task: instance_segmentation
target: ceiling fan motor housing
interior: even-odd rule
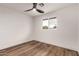
[[[43,3],[39,3],[39,4],[42,8],[44,5]]]

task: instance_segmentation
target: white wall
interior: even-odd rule
[[[34,39],[36,39],[36,40],[51,44],[59,46],[66,48],[72,49],[73,50],[77,50],[77,46],[76,48],[78,39],[78,33],[77,35],[78,31],[78,29],[77,16],[76,18],[77,14],[75,14],[79,12],[77,12],[78,10],[77,9],[77,5],[71,5],[73,6],[69,6],[67,7],[62,9],[55,12],[54,12],[40,16],[34,18],[35,20],[35,35]],[[58,26],[56,30],[51,29],[47,30],[41,28],[42,24],[42,20],[46,18],[53,17],[56,16],[58,20]]]
[[[9,8],[2,6],[0,6],[0,49],[2,49],[12,46],[25,42],[30,41],[28,40],[32,40],[30,38],[32,31],[33,26],[32,25],[32,18],[29,16],[23,14],[15,10],[13,10]]]
[[[77,16],[78,22],[78,46],[77,44],[78,51],[79,53],[79,4],[78,5],[78,10],[77,8],[78,12],[77,14],[78,14]]]
[[[78,18],[78,36],[77,47],[78,53],[79,51],[79,16]],[[78,10],[79,10],[79,9],[78,8]]]
[[[75,7],[78,5],[72,5],[74,6],[70,6],[66,8],[59,10],[58,11],[47,14],[41,16],[37,16],[33,18],[29,16],[23,14],[15,10],[9,8],[3,7],[5,6],[0,6],[0,49],[3,49],[9,47],[25,42],[32,40],[36,40],[51,44],[67,48],[75,50],[78,50],[79,52],[79,35],[78,37],[79,33],[78,35],[79,31],[78,33],[79,29],[78,23],[79,21],[77,20],[79,20],[77,16],[78,13],[79,15],[78,10],[77,8],[79,7]],[[58,26],[56,30],[51,29],[47,30],[43,30],[41,26],[42,24],[42,19],[49,18],[49,17],[53,17],[56,16],[58,20]]]

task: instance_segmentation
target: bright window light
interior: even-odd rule
[[[43,20],[43,21],[42,25],[43,29],[56,29],[57,25],[57,21],[56,16],[55,18]]]
[[[49,22],[49,26],[47,27],[52,28],[56,28],[57,24],[57,19],[50,19]]]
[[[42,23],[43,29],[48,29],[48,20],[43,20],[43,25]]]
[[[48,26],[48,20],[44,20],[43,22],[43,26]]]

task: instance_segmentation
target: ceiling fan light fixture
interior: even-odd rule
[[[33,10],[34,11],[36,11],[35,7]]]

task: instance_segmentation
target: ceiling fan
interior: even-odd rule
[[[33,3],[33,8],[23,11],[25,12],[29,12],[27,11],[35,10],[40,13],[44,13],[44,11],[37,8],[37,3]],[[38,4],[42,7],[45,5],[42,3]]]

